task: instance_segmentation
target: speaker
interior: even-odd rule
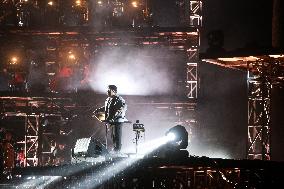
[[[98,157],[96,156],[107,154],[108,152],[106,148],[101,142],[96,139],[92,137],[88,137],[90,138],[81,138],[76,140],[75,146],[73,149],[73,156],[78,157]]]

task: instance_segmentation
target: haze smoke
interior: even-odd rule
[[[109,84],[113,84],[118,86],[118,91],[120,94],[135,95],[158,95],[170,93],[174,83],[172,73],[167,64],[168,62],[166,52],[159,51],[154,53],[148,50],[128,49],[117,48],[119,49],[104,50],[94,61],[93,65],[94,65],[91,76],[91,87],[96,91],[105,93],[106,89]]]

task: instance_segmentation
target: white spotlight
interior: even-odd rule
[[[168,140],[169,141],[174,141],[176,139],[176,135],[173,133],[171,132],[166,135]]]

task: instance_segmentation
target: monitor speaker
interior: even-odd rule
[[[73,155],[76,157],[96,157],[100,155],[103,155],[108,153],[106,148],[101,142],[96,139],[92,137],[88,137],[90,138],[83,138],[77,139],[75,146],[73,150]]]

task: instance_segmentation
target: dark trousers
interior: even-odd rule
[[[111,125],[111,134],[114,150],[115,151],[120,151],[121,149],[121,144],[122,146],[121,142],[122,128],[121,128],[123,124],[124,123],[115,123]]]

